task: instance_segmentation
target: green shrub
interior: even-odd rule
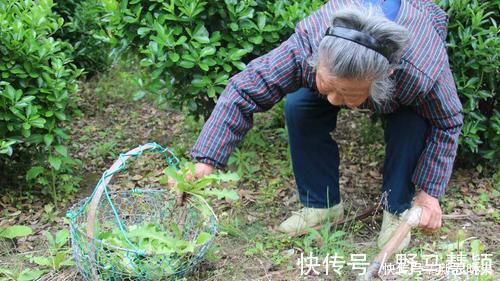
[[[92,76],[100,72],[107,70],[112,63],[113,59],[110,55],[111,50],[111,46],[105,33],[101,20],[104,15],[103,5],[101,0],[85,0],[81,1],[75,0],[58,0],[52,9],[64,19],[65,24],[56,32],[55,36],[70,43],[72,47],[69,55],[74,58],[74,62],[79,68],[83,68],[87,77]]]
[[[497,24],[500,2],[496,1],[442,0],[438,3],[447,11],[450,17],[448,35],[448,54],[457,87],[464,109],[464,124],[460,142],[462,151],[466,154],[477,153],[484,158],[498,161],[500,157],[500,113],[496,94],[500,63],[499,61],[500,45],[499,28]]]
[[[158,0],[102,0],[106,11],[107,33],[111,35],[111,41],[118,51],[130,47],[140,53],[142,65],[151,76],[138,78],[136,82],[144,89],[135,93],[135,98],[140,99],[147,93],[152,93],[161,101],[167,101],[178,107],[188,106],[191,113],[209,115],[218,94],[223,90],[229,77],[244,68],[246,63],[270,50],[291,33],[296,23],[321,6],[326,1],[314,0],[302,1],[292,0],[265,1],[249,0],[242,1],[230,0],[220,1],[188,0],[164,1]],[[499,75],[498,66],[499,41],[497,24],[499,4],[495,1],[436,0],[450,15],[448,46],[451,65],[464,108],[465,121],[460,142],[462,152],[477,154],[486,159],[499,159],[500,149],[500,114],[495,90]]]
[[[50,10],[53,5],[52,0],[25,1],[7,0],[0,2],[0,138],[0,161],[9,161],[5,158],[11,155],[20,144],[24,147],[28,147],[35,151],[40,149],[45,156],[35,164],[39,164],[38,168],[28,173],[32,179],[46,177],[49,173],[41,174],[46,170],[52,172],[51,183],[55,185],[55,174],[65,174],[75,162],[68,155],[67,149],[62,145],[62,141],[69,138],[59,124],[69,119],[68,110],[72,104],[71,95],[78,90],[76,79],[82,72],[71,63],[71,59],[68,55],[69,43],[54,39],[51,35],[59,29],[64,21]],[[46,185],[51,184],[45,179]]]
[[[156,94],[161,102],[167,100],[175,106],[182,107],[187,105],[192,113],[209,115],[217,95],[222,92],[230,76],[245,68],[245,63],[277,46],[280,40],[292,33],[295,22],[302,18],[325,1],[312,0],[302,1],[279,1],[230,0],[220,1],[188,0],[165,1],[159,0],[102,0],[108,15],[105,19],[109,25],[109,32],[112,36],[112,41],[117,49],[132,47],[141,53],[141,66],[148,68],[150,75],[147,79],[141,79],[137,82],[143,85],[145,90],[136,93],[135,98],[139,99],[147,92]]]

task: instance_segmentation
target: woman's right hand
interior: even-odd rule
[[[211,174],[213,171],[214,167],[208,164],[202,163],[196,163],[195,166],[195,177],[198,178]],[[169,177],[168,182],[168,186],[171,187],[175,185],[176,181],[173,179]],[[187,173],[186,175],[186,179],[188,180],[192,180],[193,179],[193,175],[191,173]]]

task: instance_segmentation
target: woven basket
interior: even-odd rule
[[[168,165],[177,167],[178,159],[170,150],[155,143],[150,143],[138,147],[126,153],[120,155],[119,159],[103,174],[91,196],[77,203],[66,213],[70,223],[70,227],[73,255],[79,271],[86,280],[174,280],[183,276],[193,270],[203,257],[216,234],[217,228],[217,219],[211,208],[204,199],[194,196],[189,198],[182,207],[177,207],[175,195],[165,189],[151,190],[141,190],[137,189],[115,192],[110,192],[107,187],[114,174],[124,170],[126,161],[131,157],[137,157],[147,152],[155,152],[163,154]],[[144,249],[134,243],[131,233],[138,225],[146,225],[165,235],[173,235],[171,226],[176,223],[181,215],[184,219],[181,236],[183,240],[190,242],[196,246],[187,253],[158,253],[155,248]],[[105,234],[113,232],[128,243],[119,246],[110,239],[106,239]],[[198,234],[203,232],[209,233],[212,238],[202,244],[196,244]]]

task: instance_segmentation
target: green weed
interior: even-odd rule
[[[48,232],[44,233],[48,243],[48,256],[33,256],[31,255],[27,256],[30,262],[34,263],[45,268],[49,269],[53,271],[58,271],[64,266],[70,266],[74,265],[69,249],[65,247],[69,240],[69,231],[66,229],[62,229],[57,232],[55,236],[54,236]]]

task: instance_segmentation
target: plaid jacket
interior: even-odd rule
[[[458,144],[458,139],[463,122],[462,109],[448,61],[445,44],[448,15],[430,0],[411,1],[403,0],[395,22],[409,29],[411,39],[403,54],[400,62],[402,67],[393,73],[396,83],[395,97],[389,102],[379,105],[368,99],[361,107],[382,113],[391,113],[401,106],[411,106],[416,112],[429,121],[431,128],[426,140],[426,145],[411,180],[430,195],[436,197],[443,195],[450,178]],[[261,112],[269,109],[287,94],[304,87],[315,89],[315,70],[307,63],[307,59],[316,51],[323,36],[331,21],[332,12],[353,1],[332,0],[310,16],[298,23],[294,34],[277,48],[249,63],[246,69],[230,79],[227,86],[219,98],[216,107],[207,121],[191,153],[192,157],[200,162],[207,163],[219,168],[225,166],[230,155],[236,146],[253,125],[253,112]]]

